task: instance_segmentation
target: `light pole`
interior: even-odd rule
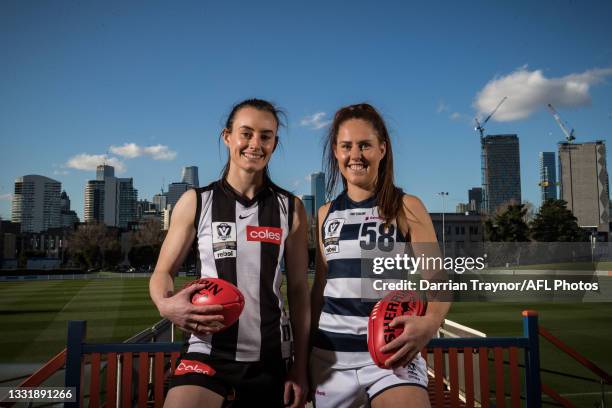
[[[447,197],[449,193],[447,192],[438,192],[440,193],[436,193],[442,197],[443,210],[442,213],[442,229],[443,257],[445,257],[445,207],[446,197]]]

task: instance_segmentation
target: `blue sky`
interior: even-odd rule
[[[509,98],[486,128],[488,132],[519,134],[523,199],[538,204],[538,151],[553,151],[563,135],[544,105],[551,101],[564,119],[576,128],[577,141],[610,140],[612,128],[612,3],[604,1],[472,2],[243,2],[152,2],[2,1],[0,12],[0,217],[10,220],[10,198],[16,176],[39,174],[59,180],[82,218],[85,181],[95,178],[94,164],[103,155],[124,169],[120,177],[133,177],[140,198],[151,198],[163,185],[179,180],[182,166],[199,165],[201,185],[216,178],[226,157],[217,139],[223,120],[234,102],[254,96],[273,100],[287,111],[289,127],[281,132],[282,147],[272,160],[272,175],[277,183],[300,194],[309,192],[306,175],[321,168],[323,126],[339,106],[368,100],[383,113],[392,132],[398,186],[422,198],[430,211],[441,211],[442,203],[436,192],[449,191],[447,210],[467,199],[467,188],[480,185],[479,139],[473,128],[473,116],[492,109],[504,95]]]

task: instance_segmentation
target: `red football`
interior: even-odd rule
[[[389,325],[394,318],[402,315],[413,316],[421,316],[425,315],[427,303],[419,299],[417,293],[413,291],[393,291],[388,294],[375,305],[371,312],[368,324],[368,349],[373,360],[380,368],[388,368],[384,364],[388,358],[392,356],[397,350],[389,353],[381,353],[380,348],[389,343],[401,334],[404,328],[403,325],[398,325],[392,328]]]
[[[216,278],[203,278],[187,283],[186,287],[196,284],[202,284],[207,286],[194,294],[191,300],[194,305],[223,305],[223,310],[219,313],[224,316],[222,331],[234,324],[238,319],[244,307],[245,302],[244,297],[238,288],[231,283],[225,280]]]

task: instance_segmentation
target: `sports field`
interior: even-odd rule
[[[6,282],[0,282],[0,324],[3,329],[0,341],[0,363],[27,362],[39,362],[47,360],[65,347],[67,320],[87,320],[87,340],[98,342],[120,342],[149,327],[161,319],[148,294],[148,279],[144,278],[121,279],[117,278],[95,279]],[[176,284],[182,286],[189,279],[177,278]]]
[[[3,329],[0,339],[0,364],[44,362],[65,347],[66,325],[67,320],[87,320],[87,341],[98,342],[119,342],[151,326],[161,318],[148,297],[148,278],[121,279],[116,277],[104,279],[4,282],[0,282],[0,324]],[[502,335],[518,335],[522,334],[521,310],[528,308],[538,310],[540,314],[540,323],[550,331],[608,372],[612,372],[612,355],[609,351],[612,337],[612,303],[602,304],[574,304],[552,303],[522,305],[494,303],[455,303],[451,309],[450,319],[484,332],[489,336]],[[571,396],[571,400],[582,406],[592,407],[601,388],[598,384],[544,373],[543,380],[562,394],[582,394]],[[541,367],[548,369],[593,378],[592,374],[565,355],[555,350],[545,340],[541,340]],[[177,278],[176,287],[181,286],[192,278]],[[612,388],[608,388],[608,399],[612,399]]]

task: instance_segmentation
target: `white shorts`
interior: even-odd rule
[[[420,354],[406,367],[393,370],[379,368],[374,363],[356,368],[342,368],[334,367],[329,361],[317,357],[317,353],[312,353],[310,374],[313,387],[316,387],[313,393],[314,407],[319,408],[346,408],[369,407],[372,399],[382,392],[390,388],[398,386],[418,386],[427,390],[427,374],[426,363]]]

